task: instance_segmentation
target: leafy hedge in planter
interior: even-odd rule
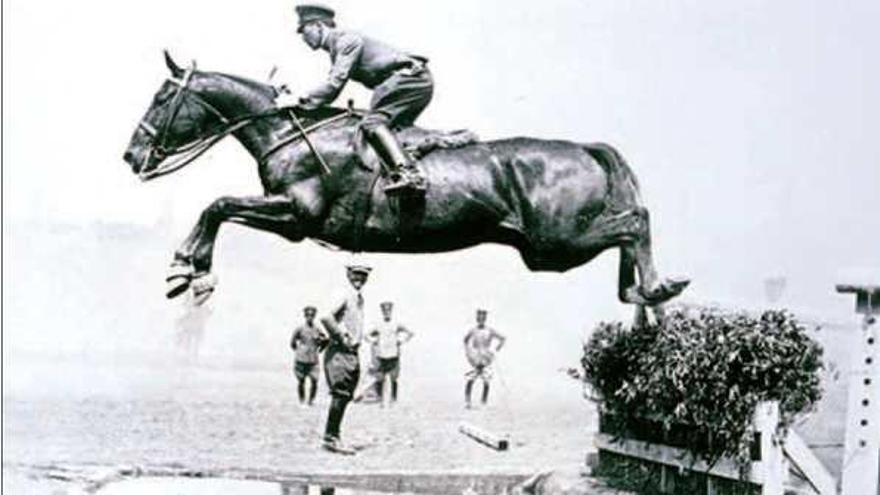
[[[732,457],[744,468],[750,459],[751,426],[754,408],[760,401],[775,400],[780,402],[780,417],[783,427],[790,425],[797,415],[812,408],[821,396],[819,371],[822,366],[822,349],[790,313],[783,311],[766,311],[758,316],[704,308],[694,309],[677,308],[669,311],[662,325],[651,325],[630,329],[618,322],[600,323],[585,346],[582,362],[587,380],[599,397],[604,427],[620,435],[639,427],[648,420],[667,434],[686,425],[701,433],[677,438],[695,457],[711,463],[723,456]]]

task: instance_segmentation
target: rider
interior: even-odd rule
[[[390,170],[391,183],[385,187],[386,193],[392,194],[407,190],[417,192],[424,189],[424,181],[391,130],[411,126],[431,100],[433,92],[433,79],[427,68],[427,59],[402,52],[384,43],[351,31],[336,28],[334,10],[321,5],[303,4],[294,8],[299,17],[298,31],[307,45],[314,50],[321,49],[329,53],[332,65],[327,81],[299,99],[298,106],[306,110],[312,110],[333,103],[348,80],[352,79],[373,90],[369,111],[361,124],[367,141]]]

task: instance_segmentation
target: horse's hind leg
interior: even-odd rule
[[[291,239],[296,239],[296,218],[293,198],[284,196],[238,198],[230,197],[219,198],[203,211],[198,221],[187,238],[177,250],[166,279],[168,286],[167,297],[171,298],[184,292],[192,285],[196,296],[203,300],[207,298],[213,289],[214,282],[208,275],[211,269],[214,245],[219,229],[223,222],[230,221],[246,225],[258,229],[277,233]]]
[[[655,307],[655,314],[662,319],[662,309],[659,305],[681,293],[689,285],[689,280],[676,278],[659,279],[653,260],[651,242],[650,224],[648,210],[639,207],[636,211],[641,219],[638,230],[633,240],[621,245],[621,258],[619,295],[622,301],[626,302]],[[637,270],[640,284],[636,285],[633,275],[633,267]]]
[[[577,240],[580,249],[590,254],[609,247],[620,247],[620,259],[618,297],[624,303],[652,306],[660,304],[679,294],[688,285],[689,281],[668,279],[660,281],[653,263],[651,248],[649,217],[648,211],[642,207],[635,207],[613,214],[606,214],[596,219],[585,234]]]

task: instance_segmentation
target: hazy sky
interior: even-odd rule
[[[533,2],[447,0],[443,1],[333,1],[341,23],[430,58],[437,85],[434,101],[419,122],[426,127],[469,127],[485,138],[525,135],[581,141],[608,141],[618,146],[638,174],[652,218],[659,270],[687,274],[696,280],[689,294],[696,299],[761,302],[764,277],[780,274],[790,280],[787,302],[817,310],[847,308],[850,301],[834,296],[830,287],[848,271],[870,272],[880,283],[880,219],[876,200],[880,184],[880,154],[876,137],[880,126],[879,3],[875,1],[682,1],[560,0]],[[200,68],[262,79],[278,64],[279,77],[301,92],[322,80],[328,66],[326,54],[311,52],[295,35],[294,1],[245,2],[221,0],[125,2],[114,1],[4,0],[4,216],[14,237],[16,226],[42,223],[108,221],[149,225],[166,218],[175,238],[182,239],[202,208],[217,196],[259,193],[255,164],[234,141],[223,142],[188,169],[151,183],[140,184],[120,158],[130,135],[166,74],[160,50],[169,48],[180,63],[196,58]],[[425,284],[443,284],[444,270],[460,270],[480,278],[482,299],[491,298],[491,287],[517,287],[523,292],[495,304],[502,308],[532,300],[535,325],[551,310],[553,323],[583,316],[582,300],[613,308],[616,255],[607,254],[592,268],[557,277],[529,275],[509,249],[489,247],[425,261]],[[388,288],[410,283],[414,257],[378,257],[389,267]],[[346,257],[312,248],[297,250],[278,242],[265,244],[266,249],[334,261],[326,266],[341,266]],[[476,297],[465,291],[455,310],[470,311]],[[366,106],[368,93],[352,86],[346,93]],[[223,236],[265,235],[231,228]],[[5,261],[15,267],[14,238]],[[412,295],[428,301],[437,294],[429,291]],[[154,269],[161,280],[164,261]],[[453,321],[469,322],[467,313]]]

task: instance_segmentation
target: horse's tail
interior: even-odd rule
[[[621,211],[642,205],[638,180],[627,162],[616,148],[606,143],[597,142],[585,144],[584,148],[602,167],[608,176],[609,186],[609,206],[615,211]]]

